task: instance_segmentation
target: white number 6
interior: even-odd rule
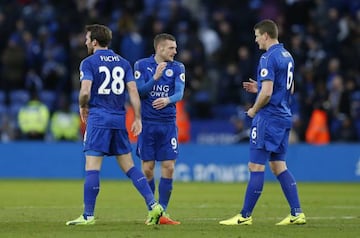
[[[251,131],[251,137],[252,139],[256,139],[257,135],[257,128],[255,127],[253,127]]]
[[[293,79],[293,66],[292,62],[290,62],[288,63],[287,76],[287,90],[290,90],[292,85]]]

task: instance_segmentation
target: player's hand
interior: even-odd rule
[[[134,136],[138,136],[142,131],[142,124],[141,119],[135,119],[132,124],[131,128],[131,132],[132,132]]]
[[[86,124],[87,124],[88,115],[89,113],[89,109],[86,107],[80,107],[79,109],[81,121]]]
[[[154,80],[158,80],[162,75],[164,70],[166,67],[167,63],[166,62],[163,62],[159,63],[156,69],[154,76],[153,75]]]
[[[254,118],[256,114],[256,110],[255,112],[254,108],[249,108],[247,112],[246,112],[247,114],[250,118]]]
[[[167,97],[163,98],[157,98],[157,99],[153,101],[152,105],[154,109],[159,110],[167,106],[170,102],[169,98]]]
[[[249,82],[243,82],[243,88],[248,92],[253,93],[257,93],[258,90],[257,85],[257,81],[253,80],[254,79],[249,78]]]

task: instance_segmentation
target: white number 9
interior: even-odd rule
[[[177,147],[177,139],[173,137],[171,140],[172,149],[176,149]]]

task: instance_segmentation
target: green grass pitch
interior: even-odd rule
[[[178,226],[145,226],[144,221],[147,214],[143,200],[133,187],[130,181],[102,181],[96,209],[97,225],[82,227],[76,226],[64,226],[67,220],[78,217],[82,211],[82,195],[83,181],[77,180],[0,180],[0,237],[47,237],[51,238],[62,237],[96,237],[155,238],[164,237],[180,238],[187,237],[196,238],[200,237],[213,238],[264,238],[279,238],[283,237],[302,238],[312,237],[321,238],[359,237],[360,231],[360,183],[298,183],[301,202],[308,221],[307,225],[281,227],[273,225],[287,215],[290,211],[277,183],[265,182],[263,193],[253,213],[253,226],[220,226],[217,221],[234,216],[241,209],[246,183],[175,183],[171,202],[168,211],[174,218],[179,220],[183,223]]]

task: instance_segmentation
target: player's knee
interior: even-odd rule
[[[143,168],[143,172],[147,179],[151,179],[153,178],[153,174],[154,174],[153,168],[145,167],[147,168]]]
[[[287,169],[286,164],[283,162],[278,161],[274,162],[271,162],[269,163],[270,167],[271,170],[274,175],[277,176]]]
[[[162,163],[162,176],[166,178],[172,178],[175,170],[175,164],[173,163]]]
[[[166,173],[169,177],[171,175],[172,176],[174,172],[174,167],[170,166],[168,167],[166,167],[165,170]]]
[[[261,172],[265,170],[265,165],[253,163],[251,162],[248,163],[248,168],[250,172]]]

